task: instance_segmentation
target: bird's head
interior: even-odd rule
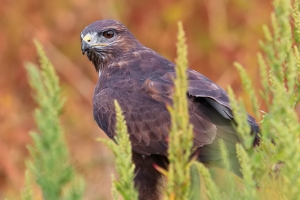
[[[130,32],[123,24],[115,20],[99,20],[87,26],[81,33],[81,48],[82,54],[86,54],[90,61],[92,61],[95,67],[96,71],[102,70],[107,64],[118,56],[128,52],[133,51],[141,45]]]

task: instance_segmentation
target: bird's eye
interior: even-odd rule
[[[110,30],[108,31],[103,32],[103,34],[102,35],[106,38],[108,39],[113,37],[114,36],[114,32]]]

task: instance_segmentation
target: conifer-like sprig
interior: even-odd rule
[[[98,140],[106,144],[113,152],[116,158],[115,162],[116,170],[119,176],[119,178],[117,181],[113,179],[113,188],[112,192],[114,198],[117,198],[116,189],[125,200],[138,200],[138,195],[136,190],[134,187],[134,170],[135,166],[132,162],[132,154],[131,143],[129,137],[125,120],[121,108],[116,100],[114,101],[116,113],[116,135],[114,138],[115,142],[111,141],[111,140],[99,138]]]
[[[73,166],[71,164],[71,159],[66,145],[62,128],[59,121],[63,106],[65,100],[61,96],[61,90],[59,86],[58,78],[52,65],[46,56],[41,44],[37,40],[35,43],[39,57],[41,66],[41,70],[33,64],[29,63],[26,65],[29,77],[29,82],[31,86],[35,91],[35,99],[39,107],[35,111],[34,115],[37,126],[38,132],[32,132],[31,135],[33,139],[33,145],[29,147],[30,152],[33,160],[28,162],[28,166],[37,183],[41,188],[43,194],[43,198],[47,200],[68,199],[81,199],[84,191],[84,182],[76,173]],[[24,195],[25,199],[31,197],[28,195]]]
[[[295,111],[295,107],[299,101],[299,79],[300,75],[299,64],[299,53],[298,49],[299,41],[299,1],[295,0],[293,6],[291,0],[274,0],[274,11],[271,15],[272,29],[265,25],[263,28],[266,40],[260,42],[263,52],[258,54],[258,62],[260,69],[261,82],[263,87],[260,93],[264,100],[267,107],[267,112],[265,112],[261,124],[261,145],[253,150],[247,151],[250,147],[248,130],[244,124],[242,130],[238,128],[247,119],[239,114],[244,112],[236,112],[241,109],[232,104],[233,110],[238,132],[243,138],[243,146],[238,145],[237,153],[241,164],[244,181],[244,198],[249,199],[269,199],[271,195],[279,197],[282,199],[297,199],[300,193],[296,186],[300,181],[299,171],[300,149],[299,141],[300,131],[300,127],[298,117]],[[250,82],[243,80],[244,87],[253,98],[255,98],[248,83]],[[245,79],[245,70],[240,66],[238,66],[242,79]],[[232,102],[235,101],[233,95],[232,90],[229,90],[229,95]],[[257,184],[261,189],[258,191],[254,189]],[[296,29],[292,35],[292,28]],[[291,24],[291,17],[294,25]],[[240,134],[243,130],[244,134]]]
[[[175,88],[173,96],[173,107],[168,107],[171,117],[171,128],[169,136],[168,155],[169,162],[169,166],[167,174],[167,191],[165,199],[184,200],[189,198],[190,194],[190,183],[191,185],[190,169],[191,163],[190,165],[191,150],[193,143],[193,130],[192,125],[189,124],[189,116],[188,111],[187,98],[182,98],[187,96],[188,83],[186,71],[188,66],[187,55],[187,47],[185,43],[185,37],[181,21],[178,24],[178,34],[176,67],[175,68],[176,74],[176,78],[174,81]]]

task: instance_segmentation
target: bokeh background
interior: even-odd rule
[[[245,99],[248,106],[247,97],[242,90],[239,77],[233,65],[234,60],[244,65],[254,83],[258,88],[259,74],[256,59],[256,54],[259,49],[258,40],[263,39],[262,28],[262,23],[269,23],[269,19],[272,8],[271,1],[253,0],[249,1],[245,0],[142,0],[53,0],[49,1],[35,0],[0,0],[0,199],[19,199],[20,191],[24,183],[25,160],[30,159],[26,146],[32,142],[28,131],[36,129],[33,119],[33,112],[36,106],[32,97],[32,91],[28,84],[24,63],[29,62],[37,63],[37,57],[32,38],[38,38],[44,46],[50,59],[54,65],[60,78],[64,96],[67,100],[62,118],[62,122],[72,157],[72,161],[79,172],[85,177],[87,184],[85,195],[85,199],[98,200],[110,199],[111,175],[114,171],[113,155],[105,146],[95,141],[96,137],[107,137],[97,126],[92,115],[92,95],[97,76],[93,66],[86,57],[81,55],[79,35],[85,26],[99,19],[116,19],[125,24],[142,44],[155,50],[170,60],[175,61],[176,51],[175,45],[177,32],[177,21],[182,20],[186,32],[189,54],[189,66],[205,75],[223,87],[232,86],[237,95]]]

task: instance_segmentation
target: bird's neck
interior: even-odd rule
[[[108,52],[104,54],[99,53],[97,57],[97,59],[92,59],[92,61],[94,65],[97,72],[100,73],[107,68],[117,65],[121,65],[122,62],[119,61],[124,60],[124,56],[131,54],[134,55],[136,52],[143,51],[146,49],[144,46],[140,45],[141,44],[137,42],[135,45],[137,46],[129,46],[122,48],[116,49],[115,48],[113,52]]]
[[[108,54],[103,55],[99,54],[97,59],[93,59],[92,61],[97,72],[100,73],[101,73],[101,71],[108,67],[109,63],[110,62],[116,58],[112,55],[108,55]]]

